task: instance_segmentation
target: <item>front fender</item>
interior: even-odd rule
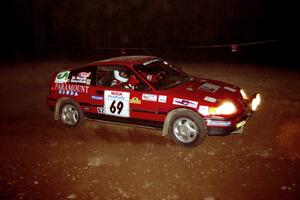
[[[181,111],[188,110],[190,109],[182,108],[178,108],[173,110],[168,113],[166,118],[164,122],[162,133],[162,136],[164,136],[168,135],[168,129],[170,120],[173,116],[175,114]]]

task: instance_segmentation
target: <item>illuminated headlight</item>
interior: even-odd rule
[[[242,88],[240,91],[240,92],[243,98],[244,99],[248,99],[248,97],[246,93]]]
[[[252,111],[256,111],[261,102],[261,98],[260,94],[256,94],[255,99],[254,97],[251,103],[251,107]]]
[[[232,114],[236,112],[236,106],[231,102],[225,102],[221,104],[221,105],[217,107],[213,107],[209,108],[209,114],[216,115],[228,115]]]

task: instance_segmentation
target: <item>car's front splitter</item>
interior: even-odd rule
[[[245,113],[244,115],[240,116],[230,120],[208,119],[206,121],[208,133],[208,135],[213,136],[222,136],[231,134],[235,134],[242,133],[244,127],[246,123],[246,122],[250,115]]]

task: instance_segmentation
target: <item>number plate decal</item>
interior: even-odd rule
[[[129,108],[130,104],[129,105],[130,98],[130,94],[129,92],[115,91],[109,90],[105,90],[104,95],[104,108],[105,114],[110,115],[122,117],[130,117],[130,111],[129,113],[130,107]]]

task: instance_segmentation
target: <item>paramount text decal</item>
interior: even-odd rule
[[[66,84],[56,83],[55,86],[55,90],[68,91],[76,92],[81,93],[88,93],[89,87],[90,86],[80,85]]]

